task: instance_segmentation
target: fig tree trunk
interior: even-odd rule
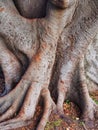
[[[73,102],[78,105],[81,111],[81,117],[85,122],[94,121],[95,116],[98,112],[98,107],[96,103],[90,98],[89,92],[98,90],[98,62],[98,44],[98,1],[96,0],[37,0],[0,0],[0,64],[2,71],[4,75],[5,83],[5,88],[2,94],[1,92],[0,105],[0,129],[9,130],[30,124],[35,112],[38,103],[40,98],[43,98],[44,106],[43,110],[43,114],[39,124],[36,129],[39,130],[44,130],[46,124],[52,111],[56,110],[59,115],[63,115],[63,102],[67,99]],[[54,103],[53,97],[56,99]],[[17,114],[15,117],[15,112]]]

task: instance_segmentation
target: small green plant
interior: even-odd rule
[[[70,100],[66,100],[65,102],[66,104],[70,104]]]
[[[61,125],[62,121],[63,120],[59,119],[54,121],[48,122],[47,123],[45,129],[45,130],[49,130],[55,127],[59,127]]]

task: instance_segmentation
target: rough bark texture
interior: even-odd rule
[[[94,39],[92,43],[89,45],[85,58],[85,70],[88,84],[89,88],[88,87],[89,91],[94,91],[98,90],[98,32]]]
[[[78,105],[81,110],[81,116],[86,122],[94,120],[94,115],[98,111],[97,107],[98,107],[90,97],[88,90],[93,91],[98,90],[97,84],[98,74],[97,70],[98,66],[97,62],[98,60],[97,53],[98,55],[98,48],[97,44],[98,36],[96,35],[98,32],[98,4],[97,0],[56,0],[38,0],[40,1],[32,0],[16,0],[0,0],[0,64],[4,75],[5,81],[5,91],[1,94],[0,103],[0,129],[8,130],[27,125],[30,123],[36,109],[36,105],[38,104],[39,98],[43,97],[44,101],[44,109],[42,117],[40,122],[37,128],[39,130],[43,130],[50,115],[51,111],[55,109],[59,115],[63,115],[63,102],[67,99],[71,100]],[[57,93],[58,97],[56,102],[53,101],[52,96],[55,97]],[[91,82],[94,87],[90,86]],[[17,116],[13,116],[17,113]]]

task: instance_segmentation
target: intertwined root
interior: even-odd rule
[[[31,119],[33,118],[36,108],[38,101],[40,96],[43,96],[44,102],[44,110],[43,115],[39,124],[37,128],[37,130],[44,130],[46,124],[49,118],[49,114],[50,115],[52,110],[55,109],[55,105],[50,95],[50,93],[48,89],[46,88],[40,88],[34,87],[32,86],[28,91],[27,95],[24,101],[23,106],[16,117],[7,121],[3,122],[1,121],[7,120],[5,119],[13,118],[11,117],[15,116],[15,112],[16,114],[21,106],[19,105],[22,104],[21,101],[23,99],[23,95],[22,95],[15,99],[15,98],[11,101],[15,101],[11,103],[10,104],[9,109],[7,106],[5,113],[3,110],[3,114],[0,118],[0,122],[1,122],[3,123],[0,123],[0,129],[8,130],[11,129],[17,128],[17,126],[20,127],[25,126],[31,123]],[[6,96],[8,100],[8,96],[10,98],[11,98],[10,95]],[[1,101],[1,107],[4,107],[2,103]],[[5,102],[6,104],[7,102],[6,98],[5,97]],[[19,91],[17,91],[17,94],[15,96],[17,95]],[[13,90],[13,94],[15,93]],[[41,89],[38,91],[36,90]]]
[[[69,7],[67,11],[68,12],[61,11],[57,8],[54,7],[65,8],[72,4],[77,0],[51,0],[51,3],[55,5],[53,8],[51,7],[52,11],[48,12],[49,19],[44,21],[44,19],[38,20],[35,28],[34,33],[37,32],[37,38],[39,38],[39,42],[38,40],[36,41],[40,43],[40,45],[36,55],[32,56],[31,55],[29,56],[34,57],[30,59],[34,61],[30,61],[30,65],[21,80],[13,91],[4,97],[0,99],[0,113],[1,115],[0,120],[1,124],[0,125],[0,129],[2,129],[6,130],[15,128],[27,125],[32,121],[29,121],[33,118],[40,96],[43,96],[44,102],[44,110],[42,118],[37,128],[37,130],[43,130],[45,126],[51,112],[55,107],[55,105],[52,99],[51,98],[50,93],[48,89],[48,86],[50,81],[51,73],[53,66],[55,58],[57,43],[58,38],[62,31],[65,26],[65,23],[68,24],[72,18],[72,12],[74,13],[75,9],[74,5],[71,11]],[[68,56],[72,58],[69,59],[70,62],[66,62],[66,64],[64,64],[65,68],[66,69],[62,69],[64,81],[61,76],[60,84],[58,86],[58,95],[57,106],[57,110],[60,115],[63,115],[63,103],[66,98],[67,91],[66,87],[70,88],[71,80],[70,74],[72,76],[74,65],[72,63],[77,61],[79,57],[74,56],[76,57]],[[90,100],[89,95],[87,91],[87,87],[83,85],[81,90],[79,91],[82,91],[82,97],[83,95],[86,102],[83,101],[85,106],[85,110],[84,109],[83,113],[87,118],[92,117],[90,114],[94,115],[93,103],[91,101],[92,109],[91,114],[85,112],[87,109],[87,112],[90,112],[90,106],[89,102]],[[80,43],[80,48],[78,47],[79,43],[74,47],[82,51],[85,49],[82,50],[81,49],[82,46],[85,48],[85,47],[83,43],[87,44],[83,41],[82,45]],[[12,19],[6,20],[6,18],[5,17],[6,23],[4,28],[7,28],[8,28],[9,22],[7,21],[14,21]],[[20,45],[21,37],[25,35],[20,34],[20,37],[17,36],[17,41],[19,45]],[[16,16],[14,22],[13,22],[13,26],[17,27],[17,16],[15,15]],[[5,29],[5,32],[2,32],[4,30],[2,29],[1,34],[5,33],[7,37],[8,31],[7,33]],[[0,30],[4,24],[3,25],[2,19],[1,19]],[[25,50],[23,47],[23,53],[29,52],[29,50]],[[78,51],[74,50],[72,51],[75,52],[78,56]],[[12,39],[9,33],[9,41]],[[83,99],[79,96],[77,96],[77,99]],[[7,2],[3,3],[3,0],[0,3],[1,5]],[[2,18],[3,14],[1,12],[0,17]],[[20,48],[16,45],[17,50],[22,48]],[[21,43],[25,44],[25,40],[21,42]],[[16,29],[11,28],[12,32]],[[18,113],[18,114],[14,119],[13,117]],[[11,18],[10,10],[9,14]],[[22,25],[19,22],[18,25]],[[74,96],[74,92],[72,96],[73,98]],[[8,119],[11,119],[7,121],[4,121]],[[24,34],[24,29],[23,32],[20,32]],[[58,11],[60,12],[58,16]],[[54,24],[56,26],[53,28]],[[7,10],[5,13],[7,14]],[[69,18],[70,16],[71,14],[71,18]],[[19,41],[18,40],[19,37],[20,38]],[[28,43],[27,39],[26,43]],[[42,31],[40,30],[41,27]],[[29,39],[32,41],[34,40]],[[19,75],[18,72],[17,75]],[[25,39],[27,38],[22,38]]]
[[[0,99],[0,113],[1,117],[0,118],[0,122],[1,122],[14,116],[19,110],[23,102],[24,98],[26,94],[27,89],[29,88],[29,84],[25,84],[27,83],[22,81],[17,85],[17,87],[12,90],[14,91],[12,91],[7,95],[1,98]]]

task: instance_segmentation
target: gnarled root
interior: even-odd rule
[[[51,112],[55,107],[55,105],[51,97],[50,98],[50,93],[48,89],[47,88],[43,88],[43,89],[38,87],[34,87],[33,84],[32,84],[28,92],[26,97],[22,108],[19,113],[15,118],[1,123],[0,125],[0,129],[8,130],[11,129],[17,128],[17,126],[20,127],[25,126],[31,123],[31,119],[33,118],[37,103],[38,103],[38,98],[39,100],[40,95],[42,95],[44,99],[44,112],[41,120],[38,126],[37,130],[44,130],[46,124],[49,118],[49,116]],[[0,119],[5,120],[4,117],[4,115],[7,119],[8,114],[10,118],[12,115],[12,113],[11,113],[13,110],[11,110],[11,109],[7,111],[7,115],[6,112],[3,116],[2,115]],[[16,100],[16,104],[18,101],[20,100]],[[13,107],[14,105],[12,105],[12,109]],[[15,109],[14,109],[14,113],[15,113]],[[16,108],[16,106],[14,107],[15,108]]]
[[[88,91],[88,88],[85,75],[84,64],[84,57],[83,55],[79,64],[79,69],[80,79],[79,83],[80,81],[80,88],[79,92],[80,90],[79,94],[80,93],[79,97],[81,100],[80,104],[79,102],[81,108],[82,114],[81,113],[81,117],[84,121],[86,125],[87,124],[88,127],[92,128],[94,124],[93,121],[94,123],[95,117],[96,119],[95,112],[97,115],[98,107],[98,106],[91,98]]]
[[[28,120],[30,120],[33,118],[40,95],[42,95],[44,99],[45,105],[45,107],[42,119],[38,127],[38,130],[40,126],[43,130],[45,126],[48,119],[54,103],[53,102],[50,96],[50,91],[49,93],[48,87],[50,79],[51,71],[54,62],[54,58],[48,56],[52,56],[56,54],[50,55],[45,55],[45,52],[49,51],[49,50],[48,46],[43,52],[43,50],[41,47],[38,52],[33,59],[26,72],[18,84],[14,89],[14,90],[4,97],[2,97],[0,102],[1,106],[1,115],[2,113],[0,120],[1,121],[2,123],[0,125],[1,128],[6,130],[7,129],[11,129],[27,125],[29,123]],[[17,113],[19,111],[18,116],[14,119],[6,121],[5,120],[6,120],[13,117],[15,113]],[[50,68],[46,67],[50,64],[49,60],[52,62]],[[22,107],[20,111],[19,110],[20,108],[20,104],[22,104]],[[45,61],[44,63],[44,59],[48,59]],[[2,122],[3,121],[5,121],[6,122]],[[25,99],[23,98],[25,97]],[[13,108],[14,106],[14,110]],[[23,100],[24,99],[24,102]]]
[[[7,95],[1,98],[0,99],[0,113],[1,117],[0,118],[0,122],[1,122],[14,116],[15,112],[16,114],[20,108],[22,103],[23,103],[24,97],[30,85],[30,82],[28,82],[21,80],[19,84],[18,83],[17,87],[14,88],[13,91],[12,91]]]
[[[40,122],[37,128],[37,130],[41,130],[39,129],[44,130],[46,124],[52,111],[56,108],[56,106],[52,99],[51,99],[49,90],[47,89],[43,89],[42,91],[42,95],[44,99],[44,112]]]
[[[91,98],[88,91],[85,75],[84,69],[84,65],[83,61],[84,63],[83,57],[82,57],[79,64],[74,68],[74,66],[68,66],[72,68],[68,69],[64,69],[66,70],[65,74],[61,73],[58,84],[58,94],[57,107],[57,111],[59,115],[62,115],[62,117],[65,117],[65,120],[67,123],[66,118],[67,120],[66,116],[64,116],[63,108],[63,104],[66,98],[67,99],[68,99],[78,105],[81,111],[81,118],[87,125],[88,128],[91,127],[89,128],[93,127],[93,122],[98,112],[98,106]],[[73,73],[74,75],[73,80],[72,77]],[[68,123],[71,121],[70,119]],[[66,67],[66,65],[63,66]],[[65,77],[66,75],[66,79]]]

